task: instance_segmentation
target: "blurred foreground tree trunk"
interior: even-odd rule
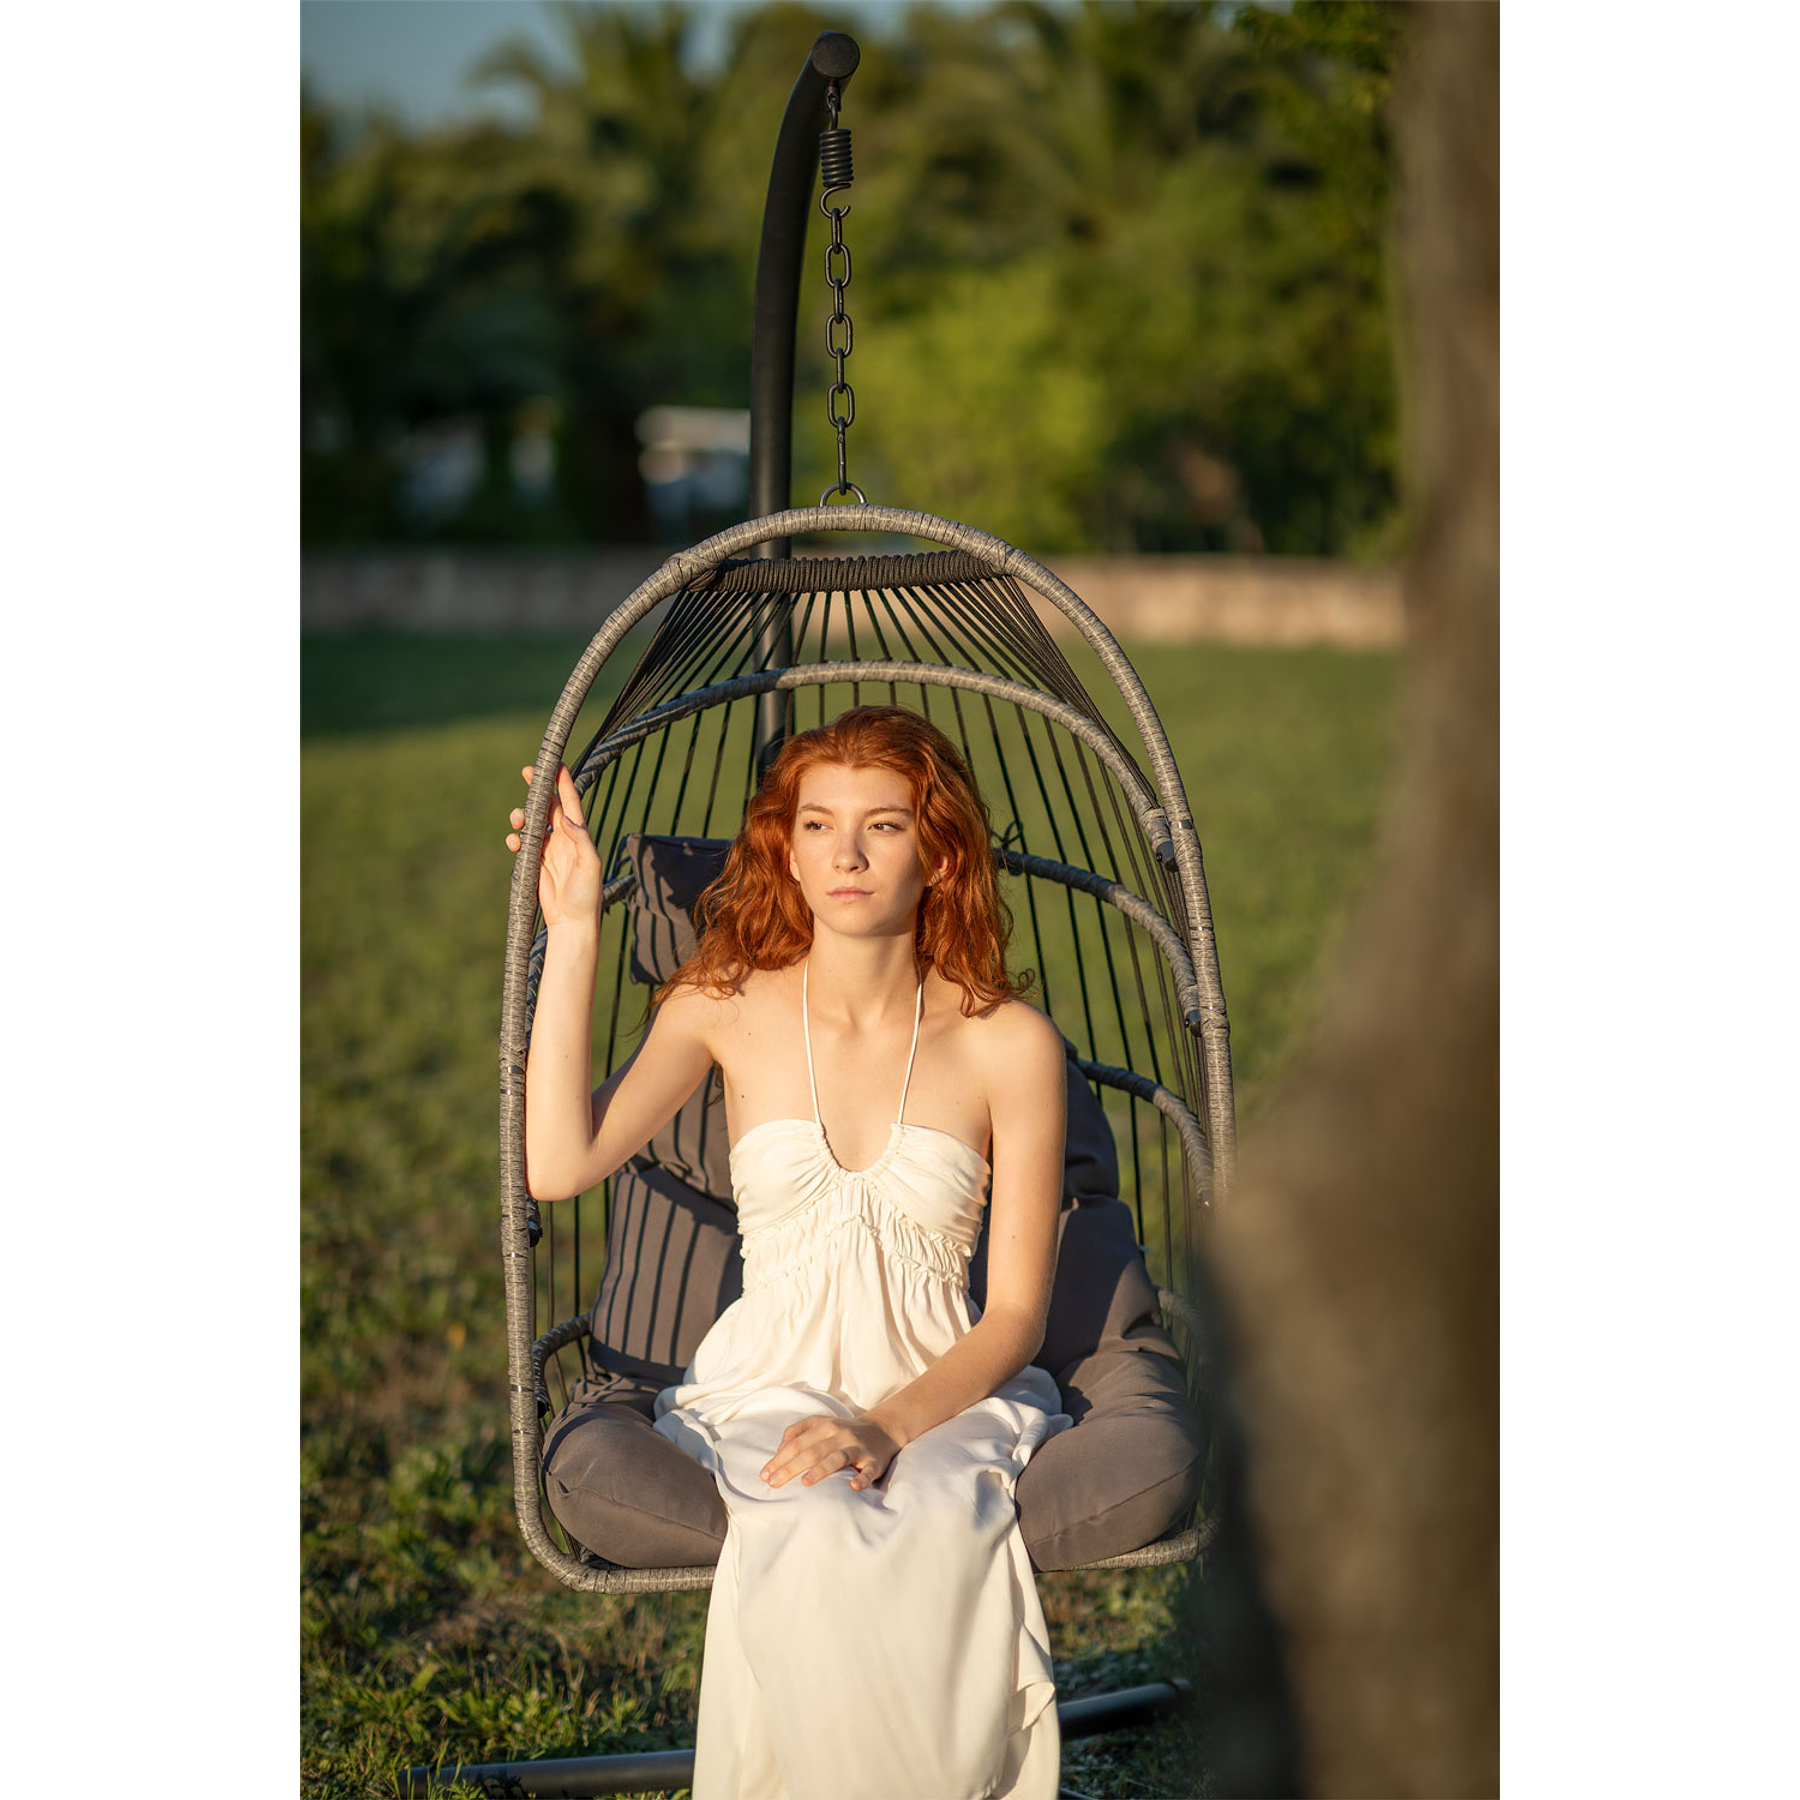
[[[1317,1048],[1243,1152],[1238,1195],[1217,1236],[1217,1272],[1235,1343],[1253,1551],[1280,1634],[1299,1732],[1302,1786],[1314,1796],[1460,1796],[1498,1793],[1498,1130],[1498,306],[1498,11],[1493,3],[1422,5],[1393,102],[1401,187],[1398,235],[1411,546],[1407,583],[1412,655],[1409,727],[1379,864],[1327,1001]]]

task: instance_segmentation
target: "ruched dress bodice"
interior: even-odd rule
[[[720,1320],[697,1351],[677,1404],[730,1408],[732,1395],[780,1381],[835,1395],[851,1406],[872,1407],[936,1362],[974,1324],[967,1270],[979,1233],[989,1168],[985,1159],[960,1139],[932,1128],[895,1124],[884,1153],[865,1170],[846,1170],[837,1163],[817,1122],[777,1118],[747,1132],[730,1153],[744,1264],[742,1297]]]
[[[990,1174],[986,1158],[954,1134],[904,1122],[922,1000],[897,1117],[881,1155],[861,1170],[839,1164],[819,1120],[803,974],[802,1016],[815,1117],[770,1119],[745,1131],[730,1153],[744,1264],[743,1291],[702,1340],[682,1381],[658,1396],[656,1428],[714,1471],[730,1521],[709,1611],[701,1693],[695,1800],[801,1800],[1048,1799],[1056,1793],[1059,1758],[1048,1637],[1013,1507],[1012,1488],[1030,1453],[1067,1421],[1054,1382],[1034,1367],[900,1449],[880,1482],[852,1490],[847,1472],[772,1489],[759,1475],[790,1422],[822,1413],[850,1418],[879,1404],[933,1366],[978,1320],[967,1286]],[[820,1613],[809,1621],[795,1593],[816,1593]],[[859,1625],[849,1641],[834,1625],[848,1609]]]

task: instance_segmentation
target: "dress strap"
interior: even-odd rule
[[[806,1055],[814,1121],[823,1130],[818,1101],[810,1029],[808,998],[809,957],[802,966],[802,1013]],[[923,1009],[923,981],[921,975],[915,1005],[915,1021],[896,1122],[903,1122],[906,1099],[915,1060]]]
[[[814,1122],[823,1130],[819,1108],[814,1070],[807,999],[807,988],[810,960],[809,956],[803,964],[802,993],[803,1026],[809,1081],[811,1091]]]
[[[923,981],[921,975],[915,1009],[915,1023],[896,1124],[903,1123],[906,1098],[915,1059],[922,1014]]]

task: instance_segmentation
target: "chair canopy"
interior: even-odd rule
[[[1192,1381],[1203,1378],[1192,1296],[1205,1217],[1230,1191],[1234,1138],[1228,1035],[1198,836],[1166,736],[1137,674],[1096,616],[1050,570],[989,534],[929,515],[858,505],[797,510],[743,523],[673,557],[608,617],[572,673],[542,739],[511,891],[501,1036],[501,1172],[515,1482],[521,1525],[532,1551],[568,1585],[622,1592],[708,1585],[711,1568],[621,1570],[580,1552],[545,1515],[538,1473],[543,1419],[567,1387],[566,1358],[585,1360],[589,1289],[599,1275],[611,1190],[540,1211],[524,1184],[524,1065],[544,942],[534,876],[557,768],[595,688],[604,713],[571,767],[605,871],[595,1065],[617,1067],[644,1026],[645,989],[629,993],[635,875],[629,852],[641,833],[694,840],[731,838],[759,776],[757,748],[773,711],[789,731],[825,722],[849,705],[888,701],[929,716],[963,751],[990,807],[1001,887],[1015,919],[1010,964],[1037,971],[1039,1002],[1071,1043],[1075,1065],[1097,1093],[1118,1150],[1120,1184],[1167,1321],[1182,1328]],[[926,540],[931,550],[824,556],[758,555],[795,537],[832,531]],[[1209,1534],[1202,1519],[1106,1564],[1162,1562],[1193,1556]],[[612,693],[628,635],[642,625],[650,640]],[[1064,645],[1090,670],[1084,683]]]

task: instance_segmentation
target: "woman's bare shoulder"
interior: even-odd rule
[[[747,1008],[760,1010],[783,1004],[790,995],[798,991],[798,963],[787,967],[749,970],[740,978],[733,996]]]
[[[671,991],[660,1010],[674,1015],[686,1028],[703,1030],[712,1041],[740,1032],[779,1006],[792,980],[791,971],[784,969],[747,971],[728,987],[707,987],[688,982]]]
[[[1055,1025],[1042,1011],[1025,1001],[1010,998],[960,1021],[959,1059],[974,1086],[982,1090],[996,1134],[1007,1120],[1015,1124],[1043,1117],[1047,1110],[1063,1101],[1065,1045]]]
[[[996,1006],[988,1016],[989,1027],[998,1034],[998,1040],[1017,1048],[1033,1050],[1040,1054],[1051,1052],[1062,1054],[1063,1040],[1055,1024],[1045,1013],[1025,1000],[1009,998]]]
[[[664,1034],[696,1038],[711,1045],[728,1019],[734,997],[728,992],[718,992],[690,982],[682,982],[670,990],[656,1006],[654,1024],[657,1031]]]
[[[961,1017],[960,1025],[970,1046],[985,1059],[990,1057],[1002,1062],[1017,1057],[1038,1061],[1063,1055],[1063,1041],[1057,1027],[1041,1010],[1022,999],[1006,998],[989,1007]],[[961,989],[945,981],[955,999],[956,1008],[960,1013]]]

